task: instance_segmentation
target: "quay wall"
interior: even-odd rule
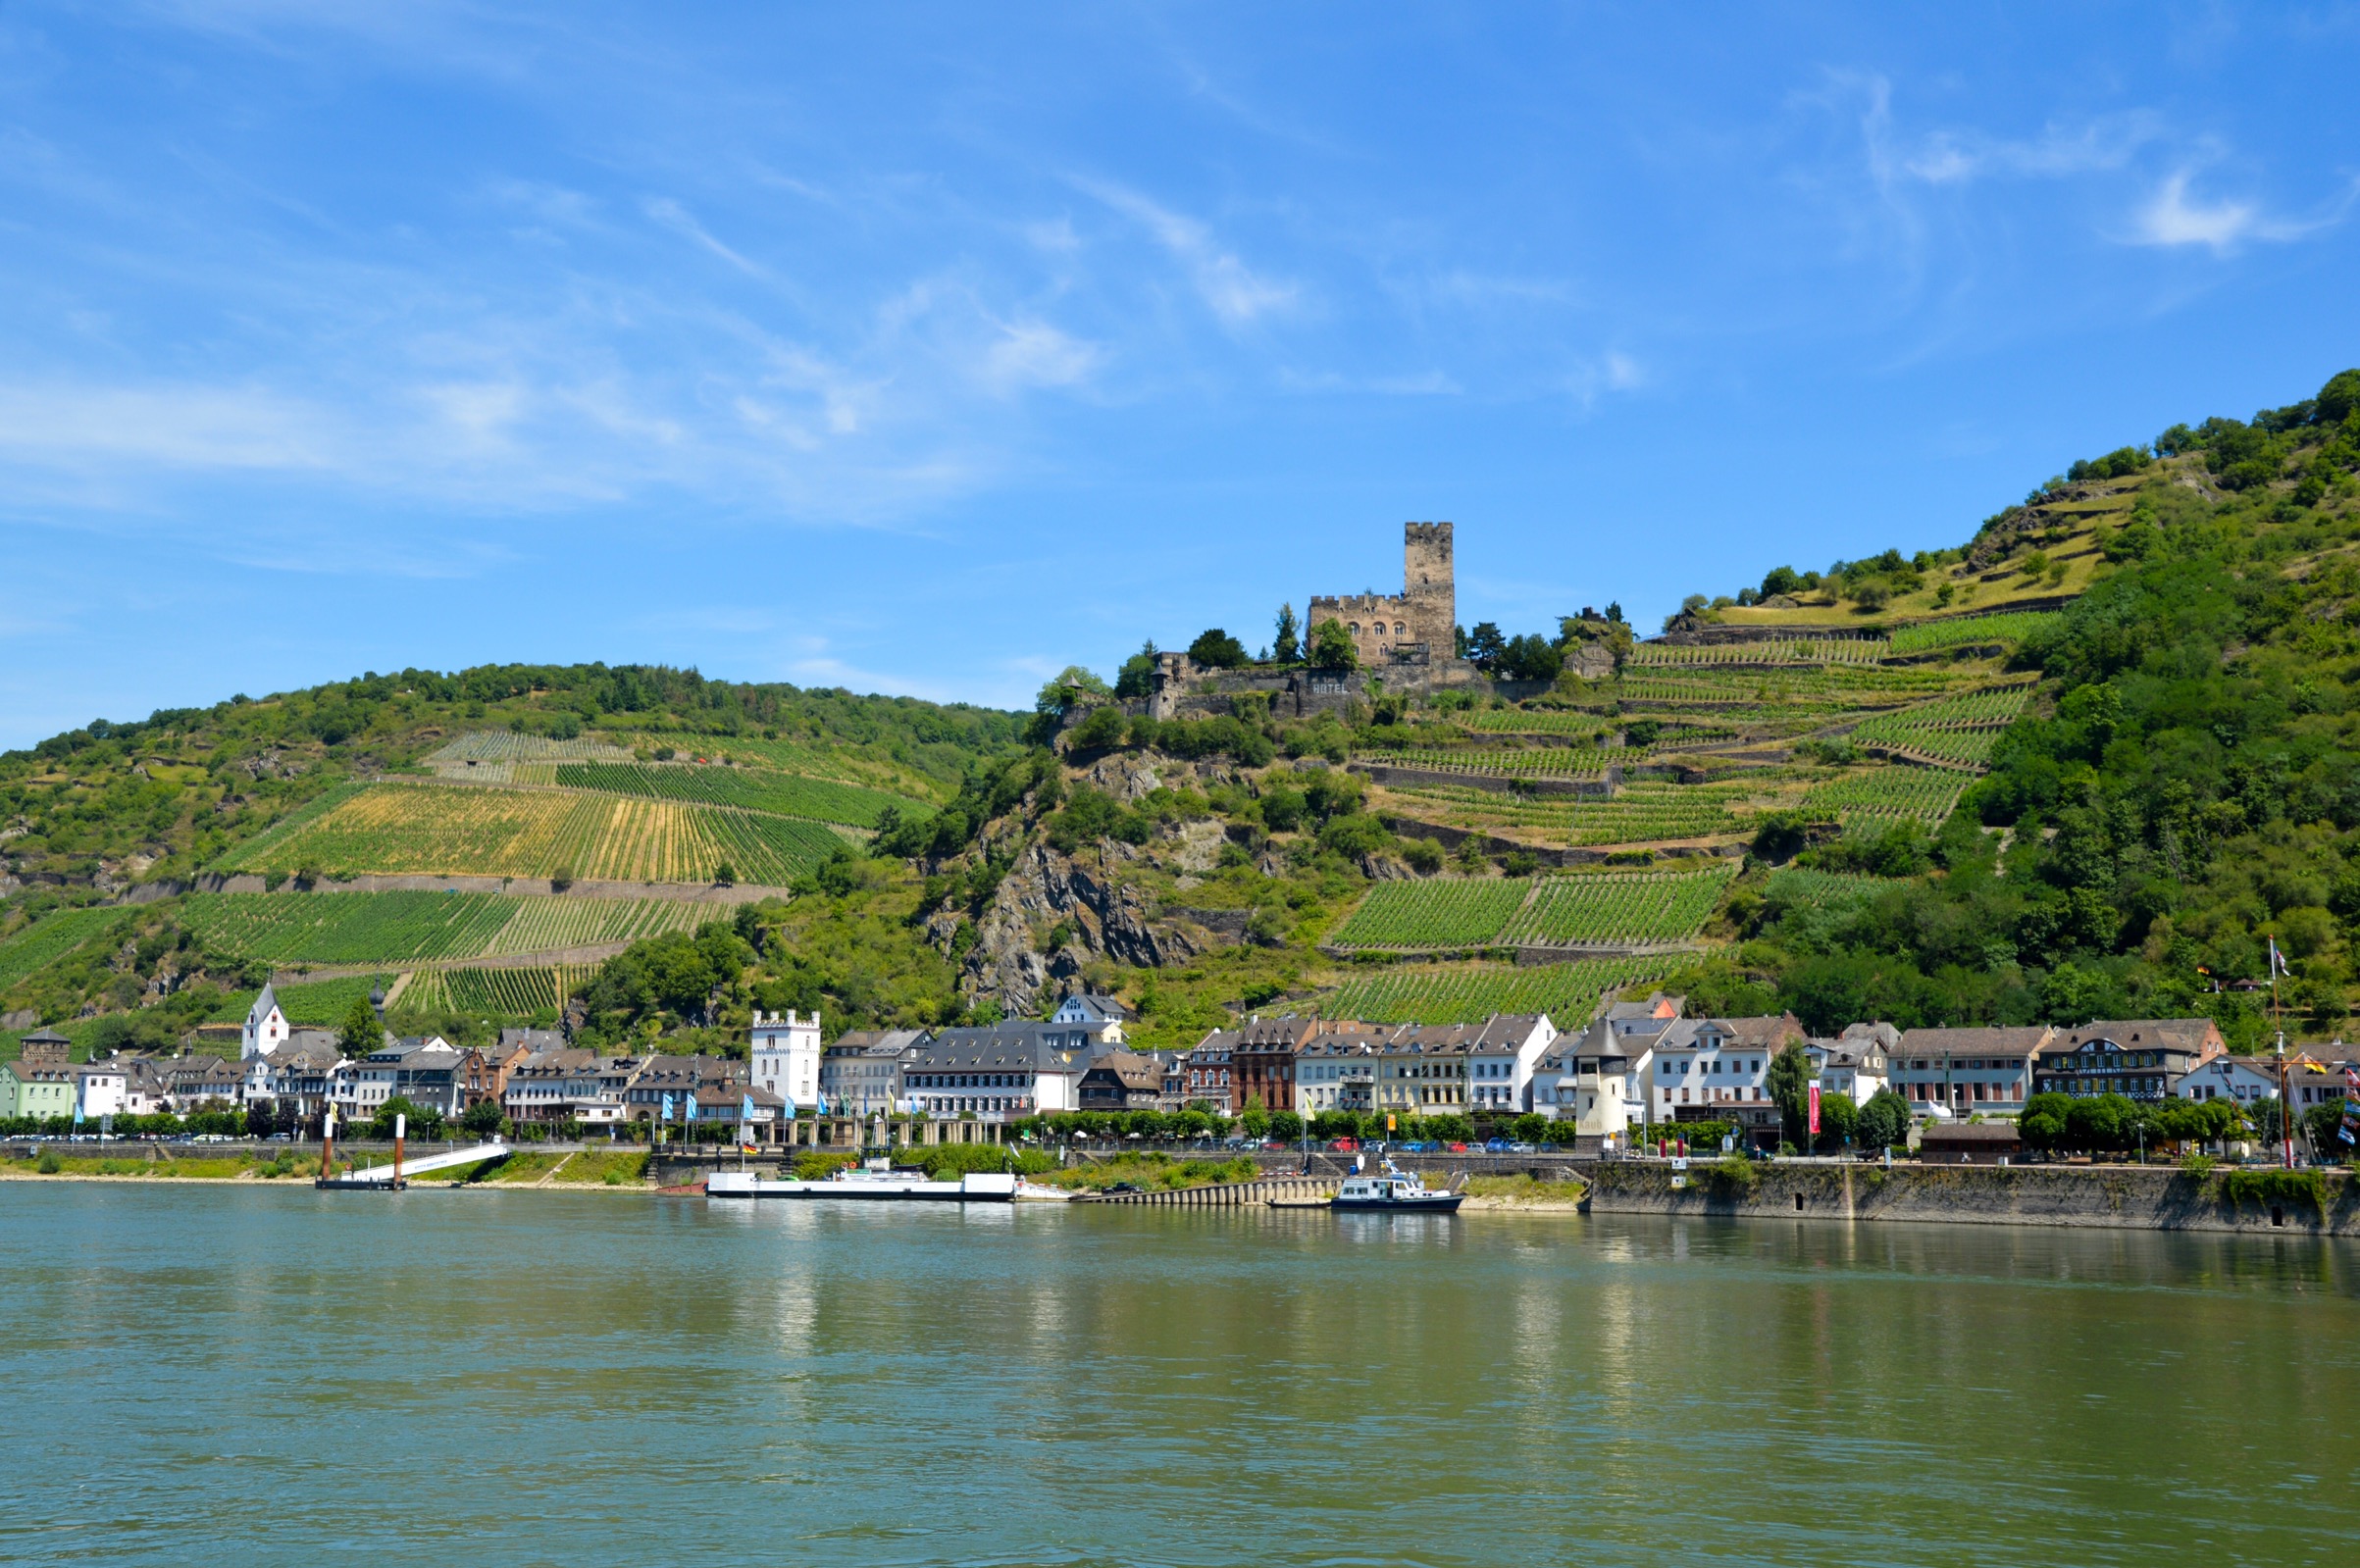
[[[1667,1163],[1620,1160],[1588,1166],[1590,1213],[1677,1214],[1763,1218],[2281,1233],[2360,1238],[2360,1183],[2347,1173],[2321,1173],[2326,1201],[2320,1208],[2298,1200],[2231,1202],[2224,1194],[2224,1171],[2199,1176],[2169,1167],[1953,1166],[1794,1163],[1778,1162],[1753,1167],[1751,1184],[1721,1178],[1709,1160],[1692,1161],[1684,1188],[1675,1189]]]

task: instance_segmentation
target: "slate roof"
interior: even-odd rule
[[[999,1069],[1068,1071],[1086,1065],[1113,1048],[1099,1042],[1085,1025],[1011,1020],[997,1025],[950,1028],[936,1033],[925,1040],[908,1059],[909,1070],[929,1073]]]

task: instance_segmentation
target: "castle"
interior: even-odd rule
[[[1424,663],[1455,658],[1456,610],[1452,522],[1414,523],[1405,524],[1405,585],[1401,595],[1312,595],[1304,624],[1307,643],[1310,630],[1328,619],[1342,623],[1355,643],[1361,665],[1380,667],[1397,660]]]

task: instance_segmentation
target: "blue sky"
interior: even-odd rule
[[[2179,421],[2294,401],[2360,357],[2360,12],[2351,7],[1036,6],[16,3],[0,29],[0,746],[88,722],[380,670],[515,660],[670,661],[725,676],[1024,705],[1047,674],[1222,625],[1258,646],[1281,600],[1398,584],[1403,520],[1457,522],[1462,617],[1527,631],[1615,598],[1649,625],[1690,591],[1732,591],[1773,566],[1953,543],[2048,473]]]

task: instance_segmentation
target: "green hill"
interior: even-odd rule
[[[1571,1025],[1609,989],[1667,983],[1719,1012],[1792,1008],[1819,1031],[1874,1016],[1905,1025],[2211,1012],[2240,1043],[2259,1037],[2267,941],[2283,949],[2289,1034],[2346,1031],[2360,903],[2360,372],[2295,406],[2174,429],[2048,479],[1953,548],[1774,572],[1735,592],[1692,597],[1660,638],[1639,640],[1612,610],[1511,640],[1477,627],[1466,644],[1518,684],[1423,698],[1365,684],[1342,713],[1279,720],[1249,700],[1223,716],[1160,724],[1108,703],[1109,683],[1068,670],[1029,717],[603,667],[389,676],[79,732],[0,760],[1,854],[26,887],[0,905],[0,1011],[176,1023],[209,1014],[275,970],[398,977],[397,1010],[465,1032],[510,1017],[570,1017],[584,1038],[731,1044],[752,1008],[821,1008],[829,1031],[1037,1010],[1075,984],[1130,997],[1147,1045],[1181,1044],[1245,1010],[1308,1009],[1437,1020],[1543,1004]],[[242,871],[272,889],[76,911],[135,882]],[[297,889],[360,874],[518,879],[504,891],[347,893]],[[710,887],[722,867],[773,893],[742,907],[657,898]]]

